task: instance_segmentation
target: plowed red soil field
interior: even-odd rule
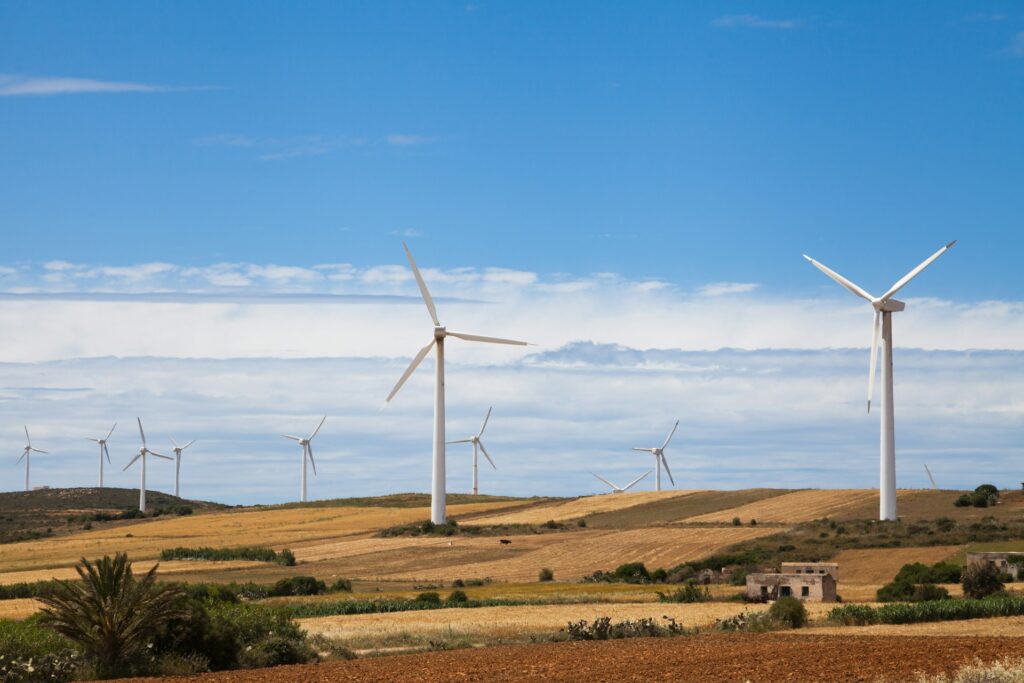
[[[688,637],[507,646],[394,656],[240,672],[227,672],[177,679],[207,683],[322,683],[344,681],[382,681],[428,683],[503,681],[618,681],[699,681],[703,682],[848,681],[867,682],[912,680],[917,672],[932,674],[951,672],[978,659],[988,661],[1024,652],[1024,638],[949,637],[793,636],[770,634],[717,634]]]

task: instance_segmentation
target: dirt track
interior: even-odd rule
[[[241,672],[225,672],[181,679],[205,683],[243,682],[248,683],[282,682],[321,683],[340,681],[482,682],[487,681],[645,681],[757,682],[770,681],[901,681],[912,680],[914,672],[950,672],[978,658],[987,661],[1024,652],[1024,638],[806,636],[717,634],[687,638],[637,639],[605,642],[563,643],[495,647],[377,658]]]

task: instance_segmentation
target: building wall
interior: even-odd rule
[[[809,575],[805,574],[760,573],[748,575],[745,594],[749,600],[774,600],[785,595],[790,595],[800,600],[814,602],[834,602],[836,598],[836,583],[830,574]]]
[[[785,574],[818,575],[829,574],[837,583],[839,578],[838,573],[838,563],[810,562],[783,562],[781,565],[781,573]]]
[[[1024,553],[1016,552],[967,552],[967,564],[989,563],[993,565],[1002,573],[1010,574],[1016,581],[1019,577],[1021,572],[1021,566],[1009,560],[1012,558],[1024,557]]]

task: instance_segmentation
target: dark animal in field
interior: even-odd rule
[[[509,539],[500,539],[500,543],[503,545],[507,545],[512,543],[513,542]]]

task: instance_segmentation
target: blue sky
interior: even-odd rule
[[[897,442],[915,486],[924,459],[947,485],[970,485],[987,473],[1014,487],[1024,419],[1020,357],[1024,349],[1024,229],[1024,8],[1011,2],[831,3],[495,3],[131,3],[78,4],[0,0],[0,329],[18,330],[0,340],[0,440],[17,444],[23,421],[70,459],[83,447],[80,433],[144,413],[154,434],[196,431],[230,463],[288,461],[273,434],[329,413],[320,496],[429,486],[430,371],[425,367],[385,414],[376,410],[410,356],[429,338],[429,325],[400,248],[409,242],[451,327],[535,341],[530,351],[453,348],[450,419],[466,428],[493,402],[500,455],[517,463],[493,483],[501,493],[590,491],[589,466],[628,482],[641,472],[618,449],[679,419],[693,459],[673,465],[701,486],[873,484],[877,469],[877,419],[863,414],[870,312],[799,257],[808,252],[877,294],[951,238],[961,241],[900,294],[909,304],[895,324],[897,348]],[[248,474],[228,493],[197,476],[200,494],[247,502],[291,496]],[[89,476],[89,462],[54,458],[49,483],[70,484]],[[404,464],[394,483],[373,475],[383,456]],[[541,442],[562,454],[563,476],[549,476],[550,453]],[[290,384],[296,374],[320,386]],[[780,465],[766,476],[765,457]]]

